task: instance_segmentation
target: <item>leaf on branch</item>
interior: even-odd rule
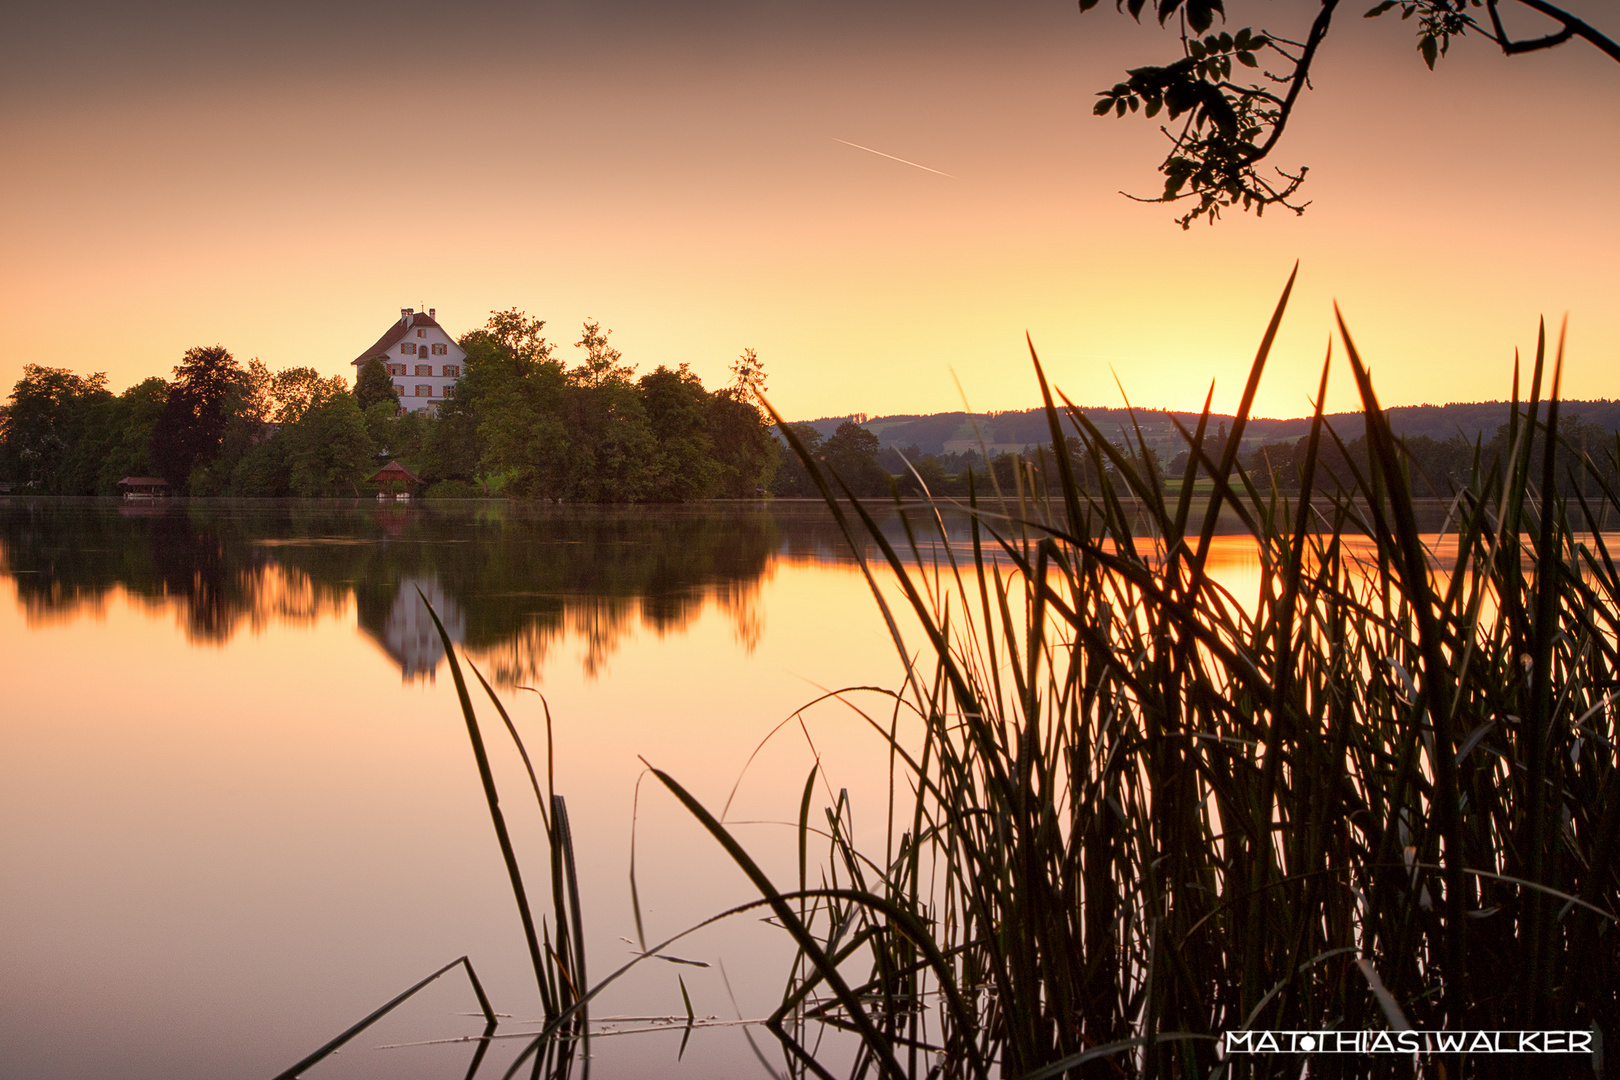
[[[1435,35],[1423,35],[1420,41],[1419,49],[1429,69],[1433,71],[1438,55],[1438,45]]]
[[[1395,6],[1398,0],[1384,0],[1365,13],[1363,18],[1372,18],[1380,16]],[[1085,9],[1085,0],[1082,0],[1082,10]],[[1092,0],[1093,4],[1097,0]]]
[[[1186,0],[1186,14],[1188,23],[1195,32],[1202,33],[1211,26],[1216,13],[1225,16],[1222,0]]]

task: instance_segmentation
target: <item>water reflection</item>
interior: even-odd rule
[[[244,502],[170,502],[133,506],[114,500],[12,500],[0,505],[0,570],[14,577],[19,604],[31,628],[101,613],[114,590],[157,610],[173,610],[191,644],[223,645],[244,629],[257,633],[272,622],[305,623],[346,614],[352,603],[358,630],[393,660],[405,681],[432,680],[444,654],[421,597],[439,612],[452,636],[504,687],[537,681],[563,644],[577,644],[585,674],[596,678],[628,636],[645,627],[659,637],[684,630],[708,603],[727,613],[737,643],[750,652],[763,631],[758,589],[775,561],[841,563],[851,556],[832,516],[817,503],[624,508],[594,507],[551,508],[508,503]],[[1235,535],[1216,542],[1215,564],[1244,578],[1242,592],[1254,593],[1260,571],[1251,539]],[[908,532],[892,506],[875,508],[892,545],[910,559]],[[966,517],[947,512],[944,519],[957,560],[972,562]],[[919,537],[930,528],[928,512],[911,510]],[[925,562],[944,556],[924,548]]]
[[[95,613],[117,589],[155,608],[173,608],[193,644],[223,644],[245,628],[256,631],[272,620],[298,623],[333,615],[354,603],[358,627],[396,663],[406,681],[432,677],[443,655],[421,597],[439,611],[453,639],[489,662],[496,679],[508,685],[537,677],[562,640],[580,639],[587,673],[597,674],[626,635],[643,626],[660,636],[680,630],[710,601],[732,615],[737,640],[746,646],[760,635],[757,588],[773,557],[786,548],[826,556],[838,538],[817,508],[803,508],[793,542],[784,542],[784,515],[758,507],[549,509],[498,504],[425,505],[189,503],[134,507],[89,500],[14,502],[0,510],[0,566],[16,580],[18,600],[31,627]]]
[[[0,630],[15,672],[0,719],[0,853],[7,867],[0,1024],[9,1077],[271,1075],[451,956],[473,954],[498,1006],[530,1016],[532,981],[451,687],[423,685],[440,656],[415,590],[420,587],[481,666],[507,683],[528,682],[549,662],[545,688],[556,722],[559,783],[576,815],[591,957],[617,958],[636,925],[625,890],[626,836],[643,754],[719,807],[764,734],[826,686],[896,684],[895,654],[835,524],[816,505],[548,510],[501,505],[211,504],[144,506],[16,500],[0,507],[0,576],[12,579],[18,604],[0,603]],[[740,821],[790,818],[812,762],[849,790],[865,827],[882,820],[889,758],[832,702],[797,741],[776,739],[750,767],[733,812]],[[643,811],[639,871],[649,931],[671,932],[753,896],[724,853],[681,810]],[[338,1075],[396,1080],[463,1075],[466,1046],[379,1051],[376,1047],[468,1032],[466,989],[456,985],[322,1067]],[[680,1060],[676,1040],[603,1040],[595,1076],[759,1076],[741,1033],[709,1032]],[[791,956],[764,923],[725,924],[696,956],[728,959],[747,1017],[774,1009]],[[681,1009],[681,995],[668,971],[646,969],[644,982],[617,984],[611,1012],[656,1016]],[[1250,541],[1217,542],[1210,565],[1239,596],[1253,596],[1265,571]],[[699,1012],[729,1012],[732,991],[716,968],[682,970]],[[748,840],[772,874],[792,875],[795,850],[763,825]],[[545,731],[537,698],[506,695],[536,748]],[[540,850],[535,816],[512,813],[522,852]],[[529,781],[509,751],[499,787],[521,793]],[[515,1049],[497,1043],[483,1069],[498,1076]],[[903,543],[904,529],[885,513],[889,539]],[[184,630],[154,632],[152,613]],[[960,553],[967,530],[949,520]]]
[[[367,633],[399,666],[406,680],[433,675],[444,656],[443,644],[429,613],[429,604],[436,613],[453,643],[464,644],[466,637],[466,620],[460,604],[448,594],[436,576],[420,577],[407,574],[400,582],[394,601],[380,634],[375,626],[364,627]]]

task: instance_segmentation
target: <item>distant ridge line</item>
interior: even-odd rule
[[[903,450],[915,445],[922,454],[940,454],[978,449],[980,435],[993,453],[1047,443],[1051,438],[1043,410],[1038,408],[990,413],[954,412],[876,416],[853,414],[803,421],[827,437],[841,424],[852,419],[879,437],[883,445]],[[1510,402],[1501,400],[1389,407],[1384,411],[1396,436],[1425,436],[1443,441],[1461,432],[1471,442],[1476,436],[1488,441],[1508,418]],[[1174,417],[1191,429],[1200,415],[1195,411],[1137,408],[1134,416],[1150,446],[1173,453],[1185,447],[1169,418]],[[1243,441],[1245,447],[1299,438],[1309,433],[1310,417],[1289,418],[1250,417]],[[1620,431],[1620,399],[1562,400],[1561,416],[1578,416],[1586,424],[1598,424],[1612,432]],[[1106,433],[1131,423],[1129,411],[1122,407],[1082,407],[1082,411]],[[1351,439],[1364,434],[1360,411],[1328,414],[1326,418],[1343,438]],[[1208,430],[1212,435],[1235,418],[1230,414],[1211,414]]]

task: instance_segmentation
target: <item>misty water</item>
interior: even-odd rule
[[[273,1076],[432,970],[469,955],[509,1033],[533,1031],[540,1009],[511,893],[442,651],[421,598],[433,603],[463,653],[492,679],[534,755],[544,759],[550,705],[557,791],[567,799],[578,854],[591,978],[627,961],[637,936],[630,887],[632,817],[645,761],[670,773],[729,822],[767,871],[787,881],[797,860],[793,821],[807,772],[821,761],[821,803],[849,788],[859,839],[881,851],[889,761],[881,741],[853,708],[835,699],[794,714],[832,687],[900,685],[901,666],[865,580],[824,507],[785,503],[648,509],[544,508],[502,503],[0,501],[0,644],[6,656],[0,742],[0,1078]],[[670,950],[689,964],[649,961],[602,995],[593,1018],[683,1016],[679,975],[699,1017],[759,1019],[778,1003],[790,954],[785,937],[754,914],[725,921]],[[655,783],[641,783],[634,864],[648,942],[757,895],[707,834]],[[461,1077],[468,1063],[481,1024],[466,979],[451,973],[311,1071],[310,1077]],[[740,1025],[697,1030],[679,1061],[680,1028],[592,1040],[593,1076],[767,1076]],[[526,776],[492,709],[481,709],[506,813],[533,892],[547,890],[543,838]],[[1245,540],[1216,559],[1235,591],[1254,590],[1259,568]],[[500,1076],[522,1040],[501,1040],[479,1075]],[[780,1070],[776,1042],[756,1027],[757,1048]],[[609,1029],[659,1027],[657,1020],[605,1020]]]

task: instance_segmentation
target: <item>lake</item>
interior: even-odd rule
[[[824,507],[786,502],[655,508],[543,508],[496,502],[152,502],[0,499],[0,644],[6,657],[0,740],[0,1077],[271,1077],[434,969],[468,954],[508,1032],[532,1031],[540,1011],[516,910],[426,596],[468,658],[490,677],[542,768],[550,704],[557,790],[567,798],[577,850],[592,979],[630,959],[637,936],[629,882],[632,817],[645,761],[673,775],[734,827],[769,873],[786,883],[798,861],[792,822],[809,768],[821,761],[820,806],[849,789],[859,838],[882,850],[889,761],[881,740],[850,705],[828,700],[770,734],[828,688],[899,686],[902,668],[863,576]],[[779,1002],[790,948],[756,911],[700,932],[670,950],[695,965],[649,960],[598,998],[592,1018],[685,1016],[678,975],[700,1017],[759,1019]],[[758,895],[689,814],[653,780],[641,784],[635,870],[648,942]],[[314,1077],[461,1077],[473,1044],[441,1042],[481,1031],[467,980],[452,972],[308,1073]],[[593,1040],[594,1076],[767,1076],[739,1025],[697,1030],[679,1061],[680,1029]],[[532,893],[546,894],[543,834],[522,765],[486,700],[480,708],[505,811]],[[1261,573],[1250,542],[1238,536],[1218,544],[1215,571],[1236,595],[1252,595]],[[499,1076],[522,1042],[498,1041],[480,1075]],[[757,1028],[752,1038],[779,1070],[777,1043]],[[887,722],[881,697],[853,696]],[[657,1026],[628,1018],[610,1028]],[[892,510],[885,531],[904,535]]]

